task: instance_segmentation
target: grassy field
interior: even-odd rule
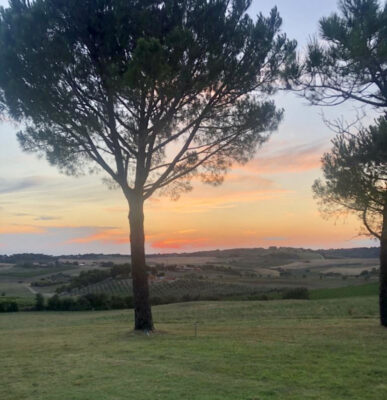
[[[181,400],[264,400],[268,399],[289,400],[318,399],[385,400],[387,391],[387,330],[377,324],[377,298],[373,296],[303,301],[239,302],[210,302],[184,303],[154,307],[154,315],[157,331],[149,336],[131,332],[133,311],[54,313],[27,313],[3,314],[0,319],[0,399],[5,400],[119,400],[123,399],[150,400],[156,399]],[[198,328],[195,338],[195,320]]]
[[[310,292],[310,299],[323,299],[344,298],[353,297],[368,296],[377,295],[379,291],[379,283],[377,282],[367,284],[354,286],[349,286],[337,288],[318,289]]]

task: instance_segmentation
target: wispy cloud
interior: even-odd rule
[[[50,221],[63,219],[61,217],[49,216],[40,216],[35,218],[36,221]]]
[[[0,179],[0,194],[5,194],[23,191],[28,190],[32,188],[38,187],[45,183],[46,183],[46,178],[39,176],[31,176],[20,179],[12,180]]]
[[[262,240],[267,241],[283,241],[288,239],[287,237],[281,236],[275,236],[271,237],[263,237]]]
[[[259,174],[287,173],[292,172],[301,172],[320,168],[321,164],[321,157],[326,147],[325,142],[320,142],[316,143],[306,144],[301,145],[291,146],[282,149],[267,156],[261,156],[241,168],[241,169]]]

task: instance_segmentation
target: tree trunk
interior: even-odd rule
[[[148,278],[146,269],[145,254],[144,216],[143,208],[144,202],[142,197],[138,196],[131,200],[129,205],[130,209],[129,214],[130,236],[131,246],[131,256],[132,274],[135,317],[135,330],[149,331],[153,331],[153,324],[149,293]]]
[[[380,315],[381,325],[387,327],[387,204],[385,204],[383,211],[383,221],[380,245],[380,292],[379,296],[380,308]]]

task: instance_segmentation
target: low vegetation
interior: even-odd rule
[[[0,347],[0,368],[7,373],[0,376],[0,399],[5,400],[70,400],[103,400],[107,399],[126,400],[129,396],[138,400],[237,400],[335,400],[384,400],[387,388],[385,378],[387,374],[385,330],[378,325],[377,296],[347,298],[345,299],[230,302],[204,302],[184,303],[154,307],[154,315],[157,331],[149,336],[131,333],[133,315],[131,310],[66,313],[56,312],[4,314],[0,319],[0,330],[3,342],[8,344]]]
[[[70,279],[69,283],[58,288],[56,290],[57,293],[65,292],[69,292],[75,289],[86,287],[90,285],[104,281],[110,278],[128,278],[131,274],[131,268],[130,264],[125,264],[115,265],[113,264],[110,268],[106,270],[96,269],[85,271],[81,271],[79,275],[74,277]]]

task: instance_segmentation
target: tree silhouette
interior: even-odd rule
[[[335,105],[351,99],[385,110],[387,106],[387,2],[382,7],[378,0],[341,0],[339,4],[340,14],[336,13],[320,20],[320,40],[316,39],[309,43],[301,86],[304,90],[304,94],[313,104],[326,105]]]
[[[325,212],[335,213],[347,210],[356,214],[360,217],[369,233],[380,240],[381,245],[380,266],[380,318],[382,326],[387,326],[387,120],[382,116],[376,124],[360,131],[355,135],[348,132],[343,132],[335,137],[331,151],[323,156],[323,170],[325,181],[317,180],[314,184],[313,189],[316,197],[320,199],[320,205]]]
[[[128,202],[135,315],[135,330],[153,330],[144,249],[144,202],[157,191],[167,187],[173,197],[190,188],[190,180],[197,174],[204,182],[218,184],[233,162],[245,162],[251,157],[258,146],[265,142],[281,120],[282,114],[268,98],[282,82],[286,83],[298,73],[295,51],[296,44],[280,32],[281,19],[275,7],[267,18],[260,14],[254,22],[246,13],[250,0],[47,0],[11,0],[9,8],[0,10],[0,104],[11,117],[26,124],[18,136],[24,151],[44,154],[51,163],[67,174],[77,174],[94,165],[105,171],[112,182],[121,189]]]

